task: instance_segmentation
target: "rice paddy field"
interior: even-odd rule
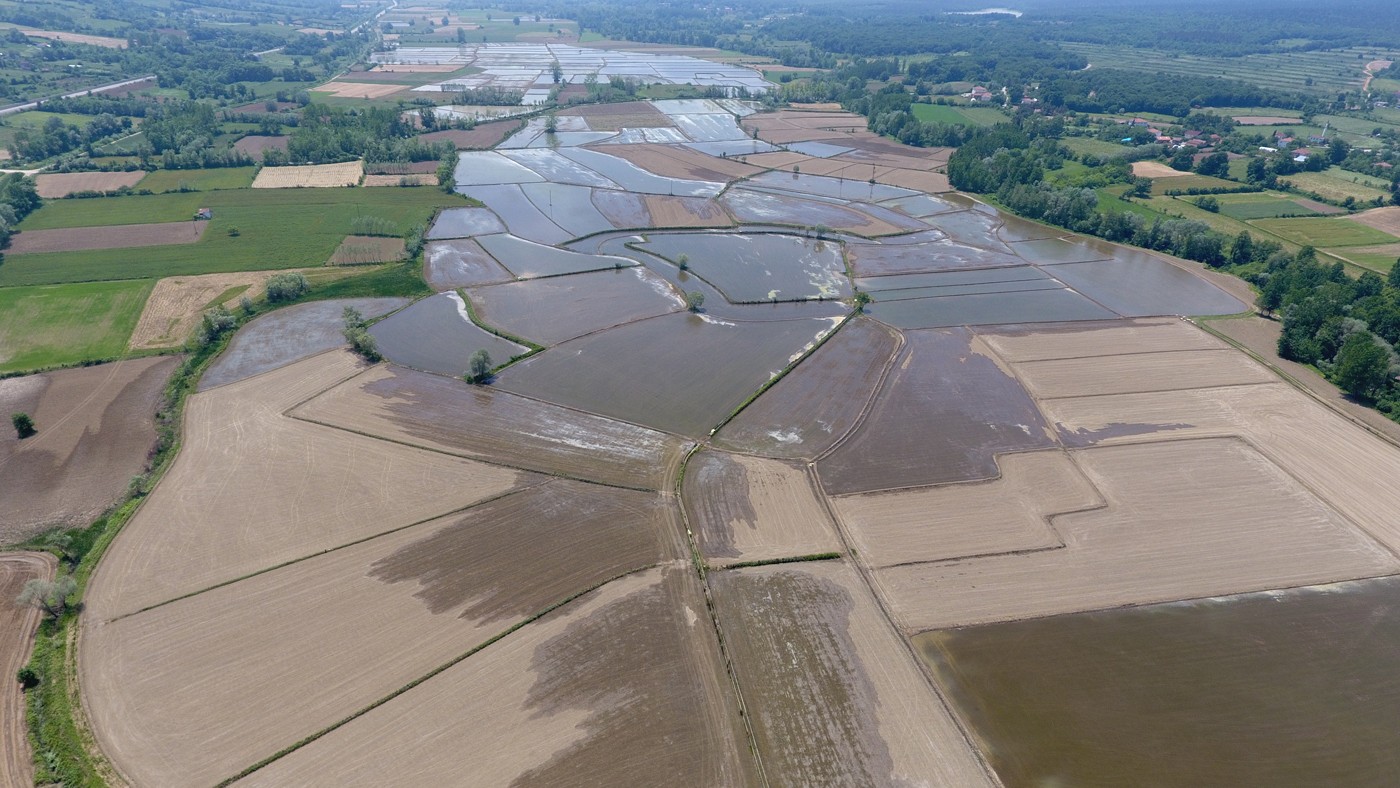
[[[932,187],[948,152],[906,148],[864,133],[864,120],[832,109],[762,113],[739,101],[681,100],[571,109],[550,145],[533,119],[498,147],[463,158],[455,196],[428,231],[423,273],[432,297],[306,303],[250,321],[187,402],[182,452],[107,550],[85,593],[75,669],[97,746],[124,780],[139,785],[557,784],[754,786],[1123,784],[1147,773],[1160,785],[1384,784],[1399,744],[1394,655],[1400,552],[1400,448],[1188,319],[1245,312],[1247,293],[1191,263],[1067,234]],[[1391,215],[1285,217],[1272,197],[1222,202],[1280,237],[1381,253]],[[133,224],[193,210],[251,189],[162,196],[86,218],[45,206],[33,227]],[[278,190],[329,214],[320,263],[349,232],[348,189]],[[337,319],[346,304],[363,312],[386,360],[371,364],[343,349]],[[435,190],[361,189],[395,221],[408,221]],[[474,385],[460,378],[477,348],[491,353],[495,377]]]

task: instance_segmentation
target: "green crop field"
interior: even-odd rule
[[[1327,51],[1297,51],[1249,55],[1231,58],[1198,56],[1124,47],[1068,42],[1061,45],[1066,49],[1081,54],[1096,66],[1159,73],[1174,73],[1194,76],[1231,78],[1270,89],[1324,94],[1359,88],[1363,80],[1364,57],[1372,53],[1373,49],[1355,48]]]
[[[914,104],[911,109],[915,117],[922,122],[949,124],[987,126],[1008,121],[1007,117],[998,110],[984,107],[957,107],[945,105],[925,104]]]
[[[154,281],[135,280],[27,287],[0,288],[0,372],[13,372],[122,356]]]
[[[197,207],[209,207],[215,213],[202,239],[195,244],[36,254],[9,255],[0,269],[0,286],[160,277],[172,275],[274,269],[322,265],[352,228],[352,220],[361,215],[387,218],[401,234],[415,225],[426,225],[436,208],[469,205],[465,198],[432,189],[366,189],[354,187],[334,189],[229,190],[195,193],[52,201],[28,218],[21,229],[114,225],[140,222],[188,220]]]
[[[1245,223],[1224,214],[1207,211],[1196,206],[1193,201],[1200,197],[1152,197],[1146,202],[1163,215],[1199,221],[1216,231],[1229,236],[1234,236],[1243,231],[1247,231],[1252,228]]]
[[[1153,194],[1165,194],[1169,192],[1179,192],[1184,193],[1191,189],[1205,190],[1214,189],[1229,189],[1240,188],[1243,184],[1205,175],[1188,174],[1184,175],[1163,177],[1153,179]]]
[[[1260,219],[1251,224],[1266,231],[1295,242],[1320,248],[1387,244],[1398,240],[1387,234],[1342,217],[1314,217],[1302,218]]]
[[[1120,155],[1130,151],[1132,147],[1087,137],[1065,137],[1059,141],[1074,153],[1084,155],[1091,155],[1104,158]]]
[[[1326,200],[1341,201],[1350,196],[1359,203],[1389,196],[1387,191],[1368,184],[1369,176],[1344,171],[1336,168],[1323,172],[1307,172],[1295,174],[1282,179],[1300,190],[1316,194]]]
[[[1395,264],[1400,254],[1359,251],[1353,248],[1336,248],[1323,251],[1343,259],[1360,267],[1384,274],[1388,273]]]
[[[1316,216],[1316,212],[1289,200],[1283,199],[1270,199],[1244,202],[1221,202],[1220,212],[1234,219],[1247,220],[1267,218]]]
[[[135,189],[145,189],[158,193],[183,189],[201,191],[247,188],[251,184],[256,171],[255,167],[229,168],[189,170],[159,170],[150,173],[136,185]]]

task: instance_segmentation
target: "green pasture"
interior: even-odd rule
[[[1304,172],[1279,179],[1289,183],[1300,190],[1316,194],[1324,199],[1334,201],[1344,201],[1348,196],[1361,203],[1388,196],[1388,191],[1368,184],[1367,181],[1383,182],[1361,174],[1344,171],[1335,167],[1325,172]]]
[[[1164,194],[1169,191],[1185,193],[1191,189],[1203,190],[1240,188],[1243,184],[1210,176],[1191,174],[1153,178],[1153,194]]]
[[[1065,137],[1059,142],[1073,152],[1082,155],[1090,155],[1102,158],[1114,157],[1132,151],[1131,147],[1088,137]]]
[[[1096,66],[1146,72],[1235,79],[1269,89],[1335,95],[1337,91],[1359,89],[1364,77],[1363,66],[1373,49],[1363,48],[1266,53],[1234,57],[1210,57],[1118,46],[1065,42],[1060,46],[1084,56]],[[1372,82],[1374,89],[1385,90],[1383,79]]]
[[[1309,217],[1299,218],[1260,219],[1251,223],[1256,227],[1299,244],[1310,245],[1316,248],[1323,248],[1389,244],[1400,240],[1380,231],[1342,217]]]
[[[182,189],[204,191],[247,188],[251,184],[256,172],[256,167],[185,170],[159,170],[151,172],[136,185],[135,189],[145,189],[158,193]]]
[[[0,288],[0,368],[0,373],[45,368],[91,360],[115,358],[123,354],[154,282],[148,279],[121,281]]]
[[[912,114],[922,122],[926,122],[970,126],[989,126],[1007,122],[1008,118],[1001,111],[987,107],[955,107],[946,105],[926,104],[912,104]]]
[[[1238,220],[1247,220],[1284,217],[1315,216],[1316,212],[1290,200],[1282,199],[1269,199],[1245,202],[1220,202],[1220,213]]]

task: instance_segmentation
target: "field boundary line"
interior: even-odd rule
[[[1271,380],[1252,382],[1228,383],[1205,386],[1184,386],[1180,387],[1116,392],[1062,395],[1056,396],[1045,396],[1038,398],[1045,401],[1059,401],[1081,399],[1090,399],[1106,397],[1140,395],[1189,391],[1204,391],[1220,389],[1278,385],[1279,381]]]
[[[664,566],[664,562],[651,564],[624,572],[566,597],[529,616],[434,669],[336,722],[303,738],[231,776],[215,784],[215,788],[225,788],[282,758],[312,743],[395,699],[459,664],[469,658],[531,624],[583,597],[615,581]]]
[[[147,612],[158,608],[285,568],[297,564],[423,525],[442,518],[450,517],[553,482],[553,478],[545,478],[538,481],[500,493],[470,504],[410,523],[295,558],[193,591],[108,619],[105,623],[111,623]]]
[[[895,335],[898,341],[897,345],[886,361],[866,401],[849,429],[829,447],[812,458],[808,464],[815,468],[816,463],[831,455],[862,427],[888,384],[892,371],[909,346],[908,339],[903,332],[875,318],[870,318]],[[825,490],[818,484],[817,489],[820,495],[825,496]],[[857,314],[863,314],[863,310],[857,310]]]

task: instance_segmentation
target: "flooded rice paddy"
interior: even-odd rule
[[[372,326],[370,331],[383,355],[392,362],[408,367],[457,377],[467,372],[470,357],[479,350],[486,350],[496,365],[528,352],[527,348],[496,336],[475,325],[471,320],[463,300],[456,292],[448,292],[424,299]]]
[[[790,235],[717,233],[662,233],[652,235],[639,247],[679,265],[683,255],[689,269],[713,285],[731,302],[751,302],[842,298],[851,295],[850,280],[846,277],[839,243]]]

